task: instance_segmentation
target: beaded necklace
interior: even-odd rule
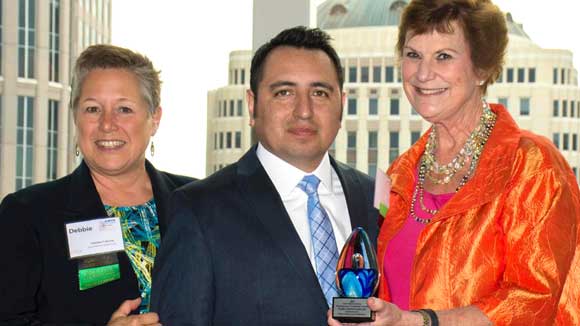
[[[418,222],[425,224],[430,222],[432,218],[421,218],[416,215],[414,207],[418,196],[421,210],[431,215],[437,214],[439,210],[433,209],[428,209],[424,203],[424,184],[426,175],[434,184],[448,184],[456,173],[461,170],[466,162],[470,161],[469,169],[461,179],[455,190],[455,192],[462,188],[471,177],[475,171],[484,147],[495,124],[497,117],[491,110],[485,100],[483,100],[483,111],[479,123],[471,133],[464,146],[453,160],[448,164],[442,166],[437,163],[434,155],[436,143],[436,138],[435,129],[433,128],[429,136],[426,146],[425,151],[421,157],[418,178],[412,197],[410,213],[413,218]]]

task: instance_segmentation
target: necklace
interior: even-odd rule
[[[435,148],[435,139],[433,136],[433,143],[429,145],[435,129],[432,129],[425,151],[421,157],[418,178],[413,194],[411,202],[410,214],[416,221],[424,224],[428,224],[432,218],[421,218],[416,215],[414,207],[418,197],[421,210],[431,215],[437,214],[439,210],[435,209],[428,209],[424,203],[424,184],[426,176],[436,184],[446,184],[451,181],[451,177],[461,170],[466,161],[470,161],[469,169],[461,179],[455,190],[456,193],[464,186],[474,173],[480,158],[483,148],[487,141],[495,124],[497,117],[491,110],[486,102],[483,100],[483,112],[478,125],[470,135],[466,144],[471,141],[471,145],[462,147],[463,154],[459,153],[451,162],[441,169],[431,167],[435,161],[433,152],[428,151]],[[449,177],[448,181],[437,179],[442,183],[438,183],[431,178],[428,173],[429,171],[435,174],[445,174],[445,177]],[[450,163],[454,163],[454,166],[448,167]]]
[[[426,163],[428,170],[426,175],[432,183],[440,185],[450,183],[455,174],[462,169],[471,158],[478,147],[482,147],[481,143],[482,137],[485,133],[486,121],[492,113],[484,99],[482,102],[483,111],[478,124],[470,134],[464,145],[450,163],[444,165],[437,162],[435,155],[437,140],[437,136],[436,129],[433,127],[428,139],[423,157]]]

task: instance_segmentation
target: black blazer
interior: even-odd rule
[[[172,220],[154,268],[152,296],[152,311],[158,312],[163,325],[261,325],[265,326],[284,325],[327,325],[326,320],[327,305],[306,251],[284,207],[280,197],[264,169],[261,165],[253,148],[238,161],[204,180],[180,188],[172,195],[171,208]],[[344,190],[353,228],[362,225],[372,239],[376,239],[378,215],[372,204],[374,186],[369,177],[349,167],[331,160],[332,164],[340,179]]]
[[[28,325],[36,322],[60,324],[105,324],[123,300],[139,297],[138,282],[129,260],[124,252],[118,253],[121,279],[79,292],[78,275],[78,260],[69,260],[65,223],[107,216],[87,166],[84,162],[70,174],[56,181],[35,185],[6,196],[0,206],[0,246],[2,250],[0,282],[0,324],[15,325]],[[165,233],[168,217],[164,214],[170,191],[194,179],[158,171],[147,161],[146,169],[151,180],[156,203],[161,235]]]

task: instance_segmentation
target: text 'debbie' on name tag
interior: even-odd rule
[[[121,227],[119,218],[113,217],[105,217],[84,221],[65,224],[65,230],[67,235],[69,248],[69,255],[71,259],[88,256],[120,251],[124,251],[124,245]]]

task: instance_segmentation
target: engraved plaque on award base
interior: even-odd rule
[[[373,321],[374,317],[367,304],[368,297],[372,296],[378,287],[379,274],[379,270],[375,252],[373,246],[366,233],[361,227],[355,228],[347,240],[341,252],[337,266],[336,279],[337,287],[341,296],[333,298],[332,314],[333,318],[341,322],[352,323],[366,322]]]

